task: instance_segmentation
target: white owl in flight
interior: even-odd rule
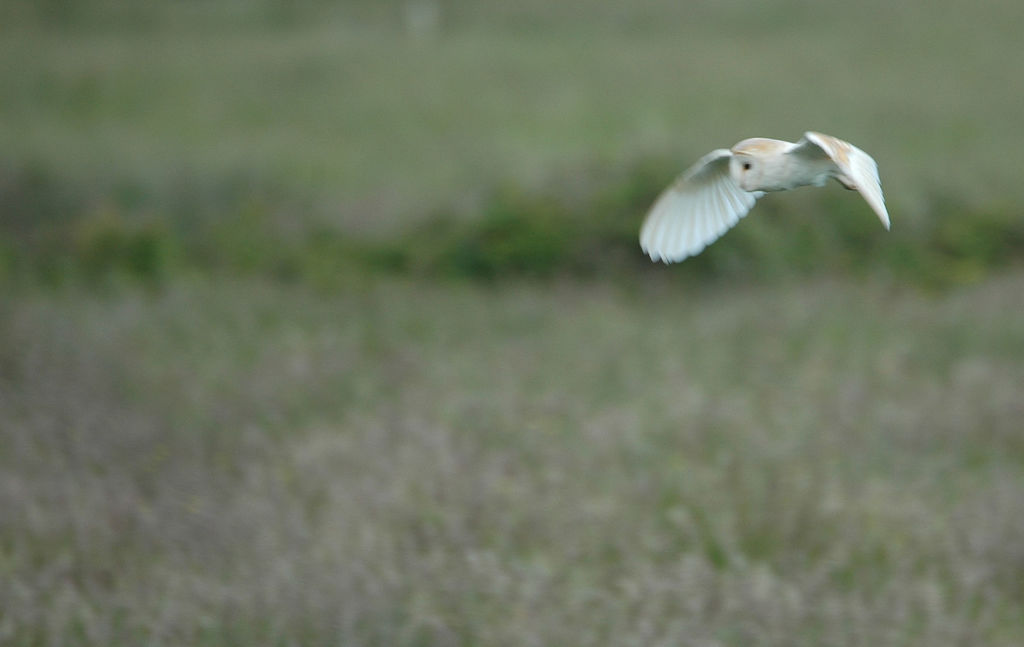
[[[860,193],[889,230],[890,224],[874,159],[862,150],[843,140],[817,132],[807,132],[797,143],[765,138],[746,139],[727,149],[718,149],[704,156],[661,194],[647,215],[640,232],[640,246],[654,261],[677,262],[697,254],[739,221],[765,192],[786,190],[808,185],[823,186],[829,178],[834,178],[847,188]]]

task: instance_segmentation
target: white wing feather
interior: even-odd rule
[[[836,166],[840,172],[864,198],[879,217],[886,229],[890,229],[890,220],[886,209],[876,162],[872,157],[862,150],[846,141],[821,133],[807,132],[795,148],[793,152],[807,154],[810,144],[824,152]]]
[[[678,178],[657,200],[647,215],[640,232],[640,246],[653,260],[667,263],[680,261],[699,252],[733,226],[751,209],[760,193],[753,193],[742,190],[732,179],[729,170],[730,150],[718,149],[705,156]]]

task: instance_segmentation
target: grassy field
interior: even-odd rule
[[[0,12],[0,645],[369,645],[1010,646],[1024,644],[1024,196],[1021,128],[1024,6],[1017,2],[777,2],[500,2],[496,0],[429,2],[84,2],[11,0]],[[695,260],[668,268],[641,259],[635,238],[645,207],[674,174],[704,152],[754,134],[794,139],[809,128],[847,137],[878,158],[895,229],[887,234],[857,197],[835,187],[769,196],[737,229]]]
[[[1017,36],[1024,12],[1014,0],[990,0],[965,7],[959,2],[860,3],[789,1],[751,8],[742,3],[643,1],[624,7],[598,0],[563,3],[443,2],[434,35],[415,38],[403,24],[403,2],[312,3],[300,9],[281,2],[132,3],[95,0],[72,12],[72,3],[51,2],[49,13],[19,0],[4,5],[5,32],[0,44],[0,76],[6,99],[0,103],[0,138],[4,157],[37,165],[104,189],[128,185],[145,194],[197,177],[213,186],[244,173],[313,197],[322,207],[321,217],[347,228],[391,231],[439,204],[469,200],[492,183],[513,181],[530,187],[548,181],[553,169],[581,170],[654,154],[673,156],[677,170],[707,151],[755,134],[793,140],[810,128],[848,138],[878,157],[896,222],[920,217],[937,190],[963,195],[969,206],[1017,204],[1024,198],[1019,163],[1005,153],[1024,146],[1018,122],[1024,99],[1011,79],[1024,62]]]
[[[1018,645],[1024,638],[1024,398],[1024,313],[1005,305],[1019,298],[1020,273],[978,287],[928,299],[911,290],[833,282],[703,291],[520,285],[496,289],[383,282],[361,293],[332,296],[258,283],[179,284],[157,295],[130,291],[100,298],[76,293],[33,297],[5,307],[0,349],[1,509],[0,639],[7,644],[679,645]]]

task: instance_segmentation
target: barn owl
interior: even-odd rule
[[[766,192],[786,190],[808,185],[823,186],[829,178],[836,178],[845,188],[859,191],[888,231],[890,224],[874,159],[862,150],[843,140],[817,132],[806,132],[801,140],[795,143],[765,138],[746,139],[727,149],[718,149],[704,156],[662,193],[648,213],[640,231],[640,247],[653,261],[676,262],[697,254],[740,220]]]

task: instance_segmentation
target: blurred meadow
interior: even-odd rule
[[[1023,6],[1018,2],[840,2],[391,0],[378,2],[8,0],[0,15],[0,645],[772,645],[1021,645],[1024,637],[1024,166],[1012,151],[1024,148]],[[810,128],[851,140],[878,160],[894,229],[885,233],[862,199],[836,185],[767,196],[734,230],[696,258],[669,267],[648,262],[635,242],[644,211],[674,176],[705,152],[756,135],[795,140]]]

